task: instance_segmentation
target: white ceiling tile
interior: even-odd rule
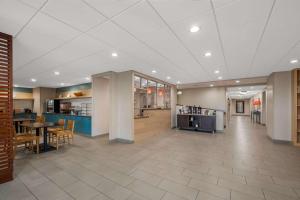
[[[212,9],[210,4],[210,0],[157,0],[149,0],[153,6],[159,10],[159,11],[168,22],[173,23],[179,21],[185,20],[192,17],[205,14],[209,12],[211,12]],[[190,21],[190,25],[194,25],[192,24],[197,23],[197,21]]]
[[[28,21],[34,14],[36,10],[30,7],[23,4],[16,0],[1,0],[0,3],[0,32],[1,32],[12,35],[18,34],[16,33],[21,30],[21,29]]]
[[[19,0],[20,2],[24,2],[23,3],[28,5],[34,8],[38,9],[42,7],[43,5],[47,0]]]
[[[257,55],[249,75],[268,75],[277,68],[278,63],[291,49],[299,40],[300,30],[300,12],[299,13],[300,5],[300,1],[296,0],[277,0],[272,15],[265,33],[261,44],[258,50]],[[289,62],[287,60],[285,65],[289,66]],[[287,66],[287,70],[289,69]]]
[[[104,50],[108,53],[107,46],[100,43],[100,42],[93,39],[85,35],[81,35],[81,36],[75,39],[59,48],[58,48],[46,55],[28,64],[17,70],[18,72],[26,74],[27,71],[33,72],[25,77],[28,79],[33,75],[41,73],[45,73],[53,75],[53,72],[57,70],[62,65],[72,61],[77,60]],[[62,72],[61,75],[65,75]]]
[[[21,66],[26,64],[31,61],[45,54],[53,49],[58,48],[59,46],[72,39],[80,33],[76,31],[62,23],[55,20],[45,15],[41,14],[37,14],[37,15],[20,34],[17,38],[14,38],[14,68],[17,69]]]
[[[83,0],[85,1],[94,7],[101,12],[107,17],[111,17],[123,11],[129,7],[135,4],[141,0],[99,0]]]
[[[200,78],[207,79],[208,77],[198,64],[170,31],[159,17],[149,5],[145,2],[135,7],[130,9],[125,13],[115,18],[113,20],[138,38],[146,43],[154,49],[174,63],[174,67],[177,67],[181,70],[185,70],[186,74],[190,76],[192,80],[193,79]]]
[[[273,0],[244,0],[242,1],[235,1],[232,3],[219,9],[217,9],[216,13],[223,43],[228,66],[229,69],[230,79],[235,78],[242,78],[247,77],[249,67],[256,50],[257,45],[261,34],[265,25],[270,9],[271,9]]]
[[[44,12],[78,29],[82,31],[87,31],[87,30],[104,21],[105,21],[105,17],[100,14],[92,8],[91,8],[80,0],[50,0],[42,10]]]

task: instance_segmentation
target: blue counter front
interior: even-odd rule
[[[91,136],[91,117],[89,116],[79,116],[63,114],[47,113],[43,113],[44,117],[45,115],[45,120],[48,122],[58,122],[59,119],[72,120],[76,121],[75,122],[75,132],[81,134],[88,135],[86,136]]]

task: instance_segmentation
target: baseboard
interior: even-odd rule
[[[132,140],[123,139],[119,138],[114,139],[110,140],[109,139],[109,143],[121,143],[128,144],[132,144],[135,142]]]

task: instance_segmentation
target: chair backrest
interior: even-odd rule
[[[62,127],[64,130],[65,126],[65,119],[59,119],[58,121],[58,125]]]
[[[43,116],[37,116],[36,118],[36,122],[43,123],[45,122],[45,117]]]
[[[73,133],[74,132],[75,122],[74,120],[67,120],[67,125],[66,129],[72,132]]]

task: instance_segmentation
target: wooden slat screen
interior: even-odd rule
[[[12,113],[13,115],[12,105],[13,101],[12,100],[13,93],[12,80],[12,37],[9,35],[0,32],[0,183],[4,183],[13,179],[13,135]]]

